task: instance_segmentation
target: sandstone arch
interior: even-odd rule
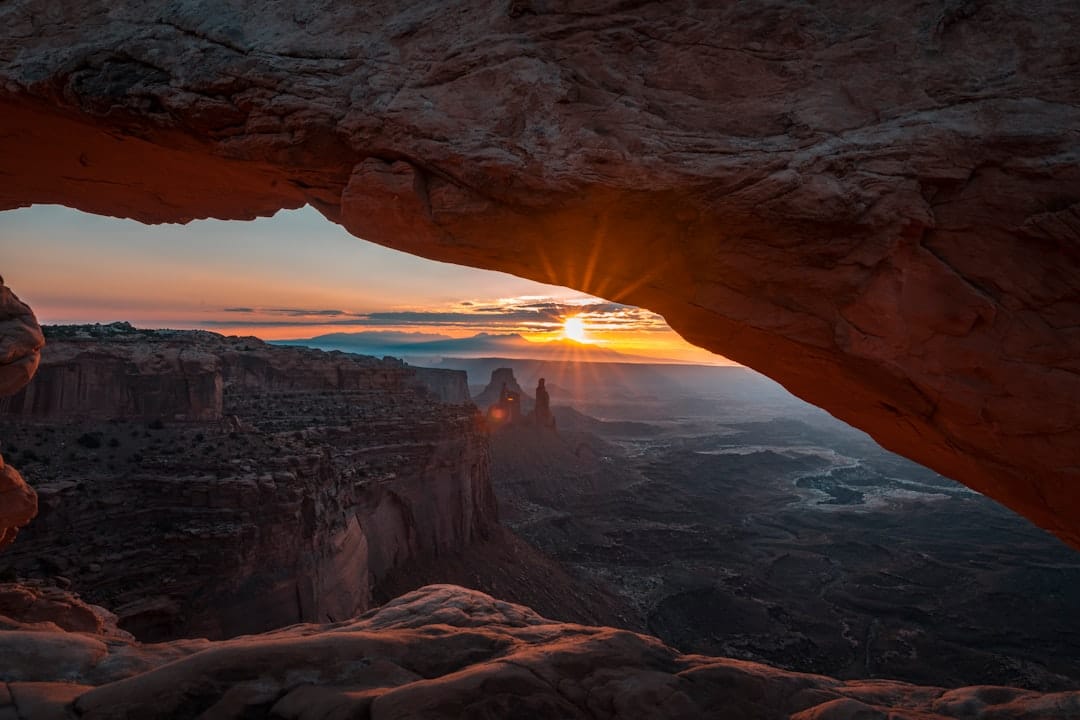
[[[864,4],[843,2],[654,3],[635,1],[282,2],[78,3],[15,0],[0,7],[0,209],[49,202],[152,222],[183,222],[197,217],[248,218],[310,203],[358,236],[428,257],[511,272],[654,309],[688,339],[760,370],[894,449],[995,498],[1080,548],[1080,90],[1079,8],[1071,0]]]

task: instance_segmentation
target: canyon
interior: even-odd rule
[[[838,720],[855,717],[936,718],[1061,718],[1080,711],[1080,692],[985,686],[953,688],[866,678],[841,680],[745,660],[686,653],[653,637],[609,625],[635,625],[635,608],[554,562],[498,526],[486,431],[476,406],[443,403],[441,397],[467,383],[464,371],[442,369],[421,373],[398,361],[287,347],[199,331],[154,331],[114,325],[45,327],[39,378],[3,401],[3,451],[36,480],[41,511],[0,558],[0,603],[0,711],[15,718],[110,717],[334,718],[345,715],[365,717],[745,717]],[[633,496],[676,522],[667,530],[650,517],[642,523],[618,496],[638,472],[612,466],[604,440],[586,448],[580,430],[606,424],[567,408],[554,407],[560,429],[525,421],[491,430],[505,464],[507,443],[541,447],[509,453],[521,465],[501,475],[511,517],[541,502],[593,493],[617,501],[615,528],[598,526],[585,535],[619,533],[625,549],[636,553],[634,533],[668,533],[663,546],[681,554],[679,491],[634,491]],[[436,576],[538,602],[560,614],[559,619],[460,585],[419,585]],[[680,625],[679,609],[662,602],[648,630],[669,633]],[[678,447],[658,465],[671,474],[700,449]],[[652,433],[647,422],[609,424],[619,432]],[[784,569],[797,594],[806,586],[795,564]],[[519,386],[510,368],[492,373],[499,385]],[[600,618],[608,628],[572,621],[574,614]],[[721,648],[739,651],[745,628]],[[735,476],[731,509],[742,513]],[[790,662],[800,644],[793,645],[778,647]],[[1029,684],[1046,685],[1045,676],[1028,675]],[[579,540],[567,552],[581,556]]]
[[[504,271],[652,309],[688,340],[754,368],[897,451],[1002,502],[1079,547],[1080,494],[1074,451],[1080,445],[1078,281],[1080,274],[1079,51],[1071,36],[1080,12],[1071,0],[935,4],[906,1],[886,6],[792,0],[703,7],[696,3],[516,1],[322,3],[282,2],[270,12],[243,0],[223,6],[92,1],[66,12],[43,0],[17,0],[0,7],[0,209],[48,202],[150,222],[183,222],[202,217],[246,219],[308,204],[360,237],[431,258]]]
[[[653,635],[679,651],[764,663],[789,671],[823,674],[848,681],[874,678],[957,687],[976,684],[1013,685],[1041,691],[1072,690],[1080,683],[1080,620],[1071,610],[1080,603],[1080,557],[1070,548],[994,502],[877,446],[871,439],[790,396],[768,380],[744,368],[578,365],[576,371],[546,362],[518,364],[520,386],[531,387],[539,375],[552,378],[558,433],[539,433],[524,423],[491,433],[492,475],[502,523],[575,574],[608,589],[628,608],[616,626]],[[469,377],[486,377],[484,360],[449,363],[479,369]],[[564,397],[576,397],[573,408],[562,405]]]
[[[7,575],[61,577],[88,599],[117,612],[120,627],[146,641],[196,636],[222,638],[304,622],[341,620],[370,608],[373,589],[387,573],[415,559],[463,549],[499,524],[488,472],[488,448],[481,422],[472,404],[442,404],[438,393],[466,392],[464,372],[426,369],[421,375],[399,361],[267,345],[254,338],[227,338],[207,332],[137,330],[124,322],[110,325],[49,327],[37,378],[13,396],[0,399],[0,431],[5,455],[36,480],[39,514],[0,559]],[[423,381],[434,380],[436,393],[428,390]]]
[[[1008,506],[1080,549],[1080,49],[1074,39],[1080,8],[1071,0],[860,4],[839,0],[730,3],[520,0],[228,3],[12,0],[0,6],[0,210],[47,202],[153,223],[205,218],[249,219],[308,204],[358,237],[434,259],[495,269],[654,310],[687,340],[756,369],[893,450]],[[73,373],[41,363],[41,389],[30,385],[46,342],[30,310],[0,280],[0,397],[16,421],[5,431],[0,466],[0,562],[61,577],[88,596],[21,583],[0,585],[0,717],[730,717],[838,720],[857,718],[1051,718],[1080,716],[1080,693],[839,679],[688,653],[636,632],[553,620],[473,590],[434,584],[390,600],[392,573],[484,544],[497,530],[495,498],[484,485],[487,444],[460,377],[411,370],[400,362],[267,349],[247,337],[145,335],[123,326],[55,340],[58,361],[87,334],[114,348]],[[844,503],[860,494],[859,478],[829,476],[798,489]],[[685,596],[648,620],[673,638],[701,598]],[[657,453],[648,471],[661,491],[694,482]],[[800,587],[817,562],[798,547],[777,573]],[[718,447],[682,443],[700,468],[738,465]],[[602,531],[629,538],[648,526],[618,516],[633,506],[626,499]],[[188,547],[191,574],[158,565],[171,542]],[[110,391],[116,373],[133,373],[139,393]],[[160,349],[127,356],[130,334]],[[648,506],[685,502],[677,495],[653,497]],[[929,590],[917,609],[943,607]],[[839,514],[799,533],[844,523]]]

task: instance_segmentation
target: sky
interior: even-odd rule
[[[135,221],[92,215],[59,206],[36,206],[0,213],[0,273],[9,287],[33,308],[42,324],[86,323],[125,320],[139,327],[201,329],[273,340],[305,338],[333,332],[395,331],[465,337],[479,333],[517,333],[529,341],[544,342],[567,338],[565,319],[572,318],[568,335],[603,348],[636,355],[699,363],[727,363],[724,359],[686,343],[656,314],[634,307],[613,303],[562,287],[546,285],[504,274],[423,259],[360,240],[307,207],[252,221],[201,220],[185,225],[144,225]]]

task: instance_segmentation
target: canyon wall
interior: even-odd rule
[[[419,384],[431,392],[442,402],[450,404],[467,404],[472,402],[469,392],[467,374],[460,371],[437,368],[411,367]]]
[[[140,342],[140,333],[125,323],[97,327],[94,332],[100,336],[114,336],[115,343],[65,342],[64,333],[53,329],[48,349],[33,381],[12,396],[0,399],[0,414],[31,418],[142,419],[165,418],[172,420],[210,421],[220,419],[222,412],[222,377],[219,359],[211,353],[202,351],[189,342]],[[91,339],[90,332],[83,332],[83,339]]]
[[[223,411],[223,387],[250,388],[256,392],[357,391],[381,387],[400,391],[403,383],[429,391],[440,403],[469,404],[467,375],[462,371],[413,367],[389,357],[366,365],[339,352],[314,355],[283,345],[278,352],[251,352],[266,347],[258,338],[244,338],[230,345],[216,343],[214,334],[195,331],[139,330],[124,322],[105,325],[50,327],[50,347],[34,381],[9,397],[0,397],[0,413],[30,418],[113,419],[158,419],[208,421],[221,419]],[[215,349],[208,352],[192,339],[200,338]],[[83,342],[94,339],[109,340],[103,343]]]
[[[495,269],[650,308],[690,341],[749,365],[898,451],[997,499],[1080,548],[1080,402],[1080,48],[1073,38],[1080,10],[1072,0],[854,4],[843,0],[721,3],[528,0],[278,3],[270,10],[247,0],[215,5],[93,0],[63,9],[45,0],[15,0],[0,7],[0,208],[50,202],[150,222],[183,222],[202,217],[246,219],[309,203],[359,237],[439,260]]]
[[[26,397],[61,397],[73,387],[68,377],[96,377],[97,412],[73,414],[69,405],[13,402],[0,416],[0,430],[7,446],[36,480],[41,514],[0,558],[0,567],[24,576],[61,577],[90,600],[115,610],[122,628],[148,640],[186,636],[226,637],[306,621],[335,621],[367,609],[373,584],[393,568],[414,559],[461,550],[498,522],[489,478],[487,438],[473,406],[439,404],[426,389],[417,390],[414,372],[400,362],[265,344],[253,338],[228,338],[196,331],[141,331],[121,325],[46,329],[49,341],[42,354],[41,371],[28,387]],[[173,368],[175,385],[190,389],[190,365],[216,373],[218,410],[212,415],[176,411],[185,405],[142,407],[152,412],[142,417],[123,401],[141,388],[158,386]]]

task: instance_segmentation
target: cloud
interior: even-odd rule
[[[499,332],[551,332],[559,330],[568,316],[582,316],[592,329],[607,331],[627,330],[642,331],[663,330],[667,327],[662,317],[640,308],[602,300],[565,302],[550,298],[524,297],[482,301],[476,300],[460,302],[447,309],[427,310],[401,310],[366,312],[352,312],[336,309],[274,308],[235,307],[224,308],[224,312],[250,316],[234,320],[215,319],[198,321],[201,325],[212,327],[277,327],[290,326],[415,327],[419,328],[452,327],[493,330]]]
[[[274,308],[228,307],[223,309],[224,312],[250,314],[277,315],[291,317],[330,317],[351,316],[351,314],[341,310],[331,309]]]

